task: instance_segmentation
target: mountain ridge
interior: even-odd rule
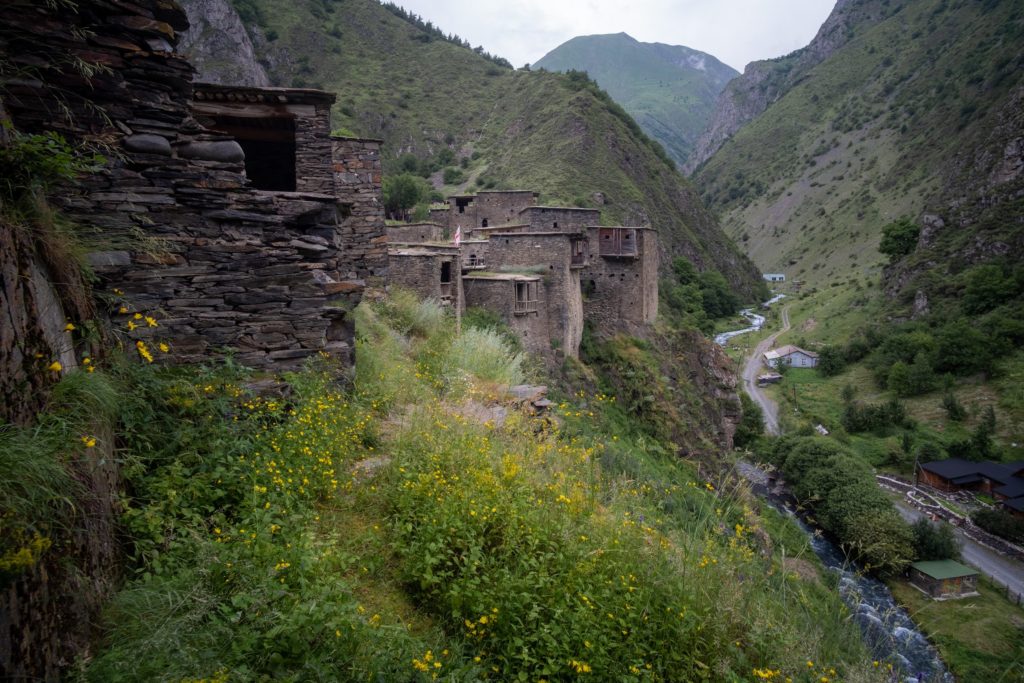
[[[530,67],[558,71],[579,70],[587,73],[635,118],[644,131],[663,145],[676,163],[682,165],[688,157],[699,134],[705,127],[715,100],[725,85],[739,73],[712,55],[683,46],[638,41],[624,32],[612,34],[598,34],[574,37],[549,52]]]
[[[847,3],[840,9],[863,20],[847,25],[848,40],[793,82],[788,81],[765,110],[740,128],[694,175],[705,201],[718,213],[728,233],[740,240],[763,269],[783,272],[815,284],[881,273],[884,262],[878,249],[883,226],[905,216],[922,225],[924,238],[936,231],[921,217],[935,214],[945,226],[975,226],[968,229],[946,229],[927,261],[957,270],[957,251],[976,238],[999,247],[973,249],[975,262],[993,249],[1009,254],[1019,241],[1019,215],[990,219],[1019,200],[1021,178],[1014,143],[1023,133],[1012,106],[1022,86],[1024,10],[1009,3],[973,3],[924,0],[884,3],[867,0]],[[886,287],[906,300],[912,278],[902,276],[903,283]],[[997,164],[1008,166],[1001,176]]]

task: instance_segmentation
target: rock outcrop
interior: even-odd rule
[[[687,175],[691,174],[743,126],[764,111],[794,85],[806,77],[808,72],[848,42],[854,34],[852,26],[870,24],[883,18],[886,3],[875,0],[838,0],[832,12],[811,42],[805,47],[781,58],[753,62],[747,65],[742,75],[732,80],[719,96],[708,126],[695,143],[694,148],[682,170]]]
[[[269,86],[271,82],[263,67],[257,59],[256,52],[244,25],[236,11],[227,0],[179,0],[187,15],[190,28],[182,33],[177,50],[187,57],[197,70],[199,81],[226,85]]]

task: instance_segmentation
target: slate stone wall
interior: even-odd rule
[[[549,298],[543,279],[538,282],[538,295],[540,300],[537,311],[519,314],[515,313],[515,281],[510,279],[493,279],[471,276],[463,277],[464,300],[467,307],[480,307],[499,314],[502,319],[520,338],[526,351],[547,358],[552,358],[551,338],[549,331],[549,311],[545,303]]]
[[[594,209],[551,207],[543,207],[538,206],[525,209],[519,215],[518,221],[530,225],[531,231],[560,231],[565,232],[576,231],[583,232],[587,227],[599,224],[600,220],[600,210]]]
[[[121,289],[131,310],[149,312],[160,320],[160,329],[139,329],[134,336],[156,336],[171,342],[173,361],[194,361],[230,349],[244,364],[281,370],[322,349],[349,357],[352,334],[346,313],[358,302],[367,281],[383,277],[387,261],[378,141],[330,138],[328,117],[314,105],[296,118],[297,164],[304,171],[299,193],[256,191],[246,185],[241,147],[229,137],[206,130],[191,116],[193,67],[173,50],[178,31],[188,28],[182,10],[173,2],[146,0],[134,3],[80,2],[76,11],[37,3],[20,12],[2,12],[2,18],[16,30],[4,47],[14,58],[32,64],[43,53],[54,64],[60,54],[76,55],[111,68],[88,75],[45,69],[40,78],[11,85],[6,105],[16,126],[24,131],[55,129],[78,141],[101,139],[108,147],[108,163],[62,197],[61,207],[78,222],[96,227],[109,242],[126,244],[125,249],[93,254],[91,260],[105,290]]]
[[[604,257],[599,255],[598,228],[589,228],[588,235],[590,255],[588,264],[581,274],[584,315],[600,331],[620,330],[631,325],[641,325],[653,323],[657,316],[658,304],[658,258],[656,233],[651,229],[636,228],[638,253],[636,257]]]
[[[545,294],[540,305],[547,310],[547,336],[551,343],[545,353],[550,359],[553,351],[573,357],[577,357],[583,329],[583,313],[580,283],[580,269],[571,267],[571,243],[569,235],[561,233],[499,233],[491,235],[488,253],[491,268],[504,267],[512,268],[521,267],[536,271],[543,278]]]

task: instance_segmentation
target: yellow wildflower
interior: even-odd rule
[[[86,448],[93,448],[97,442],[95,437],[86,435],[81,437],[82,442]]]
[[[119,315],[120,314],[127,314],[129,311],[128,307],[124,306],[120,306],[118,310]]]
[[[53,372],[60,372],[63,368],[62,364],[58,361],[54,360],[48,367],[49,370]]]
[[[159,350],[164,353],[168,353],[170,349],[169,350],[169,345],[161,341],[158,345]]]
[[[146,316],[145,319],[146,323],[148,327],[157,327],[158,325],[156,319],[151,316]]]
[[[69,322],[65,325],[65,330],[71,332],[69,331],[73,331],[77,328],[76,327],[73,323]]]
[[[141,320],[143,317],[141,313],[137,312],[132,317],[136,320]]]
[[[130,331],[134,331],[136,329],[137,325],[132,321],[128,321],[127,325],[127,329]]]

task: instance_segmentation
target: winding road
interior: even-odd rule
[[[762,358],[764,353],[773,347],[777,337],[790,329],[789,312],[789,306],[782,308],[782,328],[760,342],[746,361],[742,375],[746,392],[761,408],[764,415],[765,425],[767,432],[772,435],[779,435],[778,407],[757,384],[757,377],[763,370]]]
[[[1024,595],[1024,564],[995,552],[971,539],[958,529],[953,528],[958,540],[961,544],[963,561],[974,567],[1000,585],[1008,588],[1019,595]],[[757,384],[757,376],[763,372],[763,354],[773,347],[777,336],[790,329],[789,306],[782,308],[782,328],[760,342],[747,359],[743,369],[742,377],[747,393],[763,410],[766,431],[773,435],[779,435],[778,407]],[[901,501],[895,501],[897,509],[907,522],[911,523],[925,515]]]

